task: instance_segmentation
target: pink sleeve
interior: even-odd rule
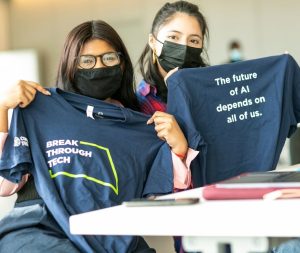
[[[19,191],[28,180],[29,174],[27,174],[23,176],[21,182],[17,184],[15,183],[13,183],[8,180],[7,180],[0,176],[0,196],[5,197],[5,196],[9,196]],[[6,133],[0,132],[0,157],[1,157],[4,144],[8,134]]]
[[[191,184],[191,176],[190,165],[193,159],[198,155],[199,151],[194,150],[190,148],[189,147],[185,160],[181,160],[176,154],[171,151],[172,155],[173,166],[174,182],[174,188],[177,189],[187,189]]]

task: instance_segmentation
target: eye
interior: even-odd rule
[[[177,40],[180,38],[176,35],[169,35],[166,37],[170,40]]]
[[[202,43],[203,43],[201,38],[197,37],[199,36],[196,37],[192,36],[194,37],[190,37],[188,40],[188,45],[192,47],[200,48],[202,47]]]
[[[110,55],[105,57],[104,56],[105,61],[112,61],[116,60],[116,57],[112,55]]]
[[[195,39],[191,39],[190,42],[196,45],[200,44],[200,40]]]
[[[90,58],[84,58],[84,60],[83,58],[81,62],[85,64],[89,64],[93,63],[93,60]]]
[[[93,67],[93,66],[95,63],[95,58],[92,56],[87,55],[84,55],[80,56],[80,58],[79,65],[83,68],[88,68]]]
[[[102,60],[104,65],[108,66],[112,66],[116,65],[120,63],[120,59],[118,53],[114,52],[110,52],[112,53],[107,53],[103,55],[102,56]]]

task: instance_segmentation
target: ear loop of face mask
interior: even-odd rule
[[[152,49],[153,55],[153,63],[155,64],[157,61],[158,56],[155,49],[154,48]],[[157,41],[162,44],[163,47],[164,44],[165,43],[157,39],[157,37],[153,34],[152,33],[153,38]]]
[[[153,38],[157,41],[163,45],[165,43],[157,39],[157,37],[153,34],[152,33]]]

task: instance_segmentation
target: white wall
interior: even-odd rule
[[[227,59],[227,49],[229,41],[235,38],[240,40],[243,46],[245,55],[247,59],[255,58],[265,56],[276,54],[280,54],[287,50],[291,53],[298,62],[300,61],[300,35],[297,31],[297,26],[300,22],[300,16],[298,12],[300,8],[300,1],[296,0],[242,0],[228,0],[224,1],[218,0],[200,0],[200,5],[209,22],[210,33],[211,37],[209,49],[209,53],[212,64],[217,64],[223,62]]]
[[[9,49],[9,15],[8,6],[8,2],[3,0],[0,0],[0,51]]]

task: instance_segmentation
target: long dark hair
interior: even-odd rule
[[[185,13],[196,18],[202,30],[202,34],[204,39],[208,40],[209,33],[207,23],[203,15],[199,10],[198,6],[193,4],[186,1],[179,1],[171,3],[167,3],[159,10],[154,19],[152,24],[151,33],[156,37],[160,27],[170,21],[177,12]],[[167,88],[165,84],[162,76],[159,72],[157,64],[154,64],[152,57],[153,51],[147,43],[138,61],[141,73],[145,81],[151,85],[156,86],[158,95],[165,103],[167,100]],[[207,64],[201,55],[201,63],[199,67],[207,66]],[[207,56],[206,50],[204,47],[203,52]]]
[[[110,25],[103,21],[98,20],[96,21],[91,21],[85,22],[75,27],[68,35],[65,42],[59,65],[56,83],[56,86],[67,91],[77,91],[74,87],[74,78],[77,67],[77,60],[82,48],[87,41],[94,39],[100,39],[105,41],[111,45],[116,51],[122,53],[121,59],[123,70],[122,82],[121,87],[112,97],[122,103],[126,107],[136,110],[139,110],[138,102],[135,93],[134,73],[133,66],[126,48],[122,40],[118,34]]]

